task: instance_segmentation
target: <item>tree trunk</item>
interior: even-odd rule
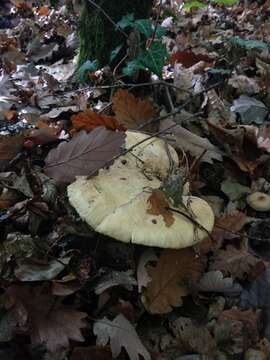
[[[87,0],[83,0],[83,2],[78,29],[80,44],[78,62],[78,66],[82,65],[85,61],[97,59],[101,66],[108,64],[111,52],[113,50],[122,43],[126,44],[126,39],[104,15],[101,11],[94,6]],[[133,13],[136,19],[149,17],[153,3],[153,0],[94,0],[96,4],[100,6],[116,24],[123,16]]]

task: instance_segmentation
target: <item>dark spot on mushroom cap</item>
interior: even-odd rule
[[[157,220],[156,219],[152,219],[152,223],[155,224],[157,224]]]
[[[122,161],[121,159],[121,163],[124,165],[127,164],[127,160],[123,159]]]

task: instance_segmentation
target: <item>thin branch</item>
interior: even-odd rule
[[[120,157],[125,155],[130,152],[135,148],[142,144],[143,143],[153,138],[163,134],[167,132],[169,130],[173,128],[179,124],[175,123],[167,127],[152,134],[140,141],[136,143],[130,147],[126,149],[119,154],[113,157],[106,162],[102,167],[103,168],[104,168]],[[187,120],[193,117],[197,116],[202,113],[200,112],[198,112],[187,117]],[[97,172],[98,169],[96,169],[88,175],[87,179],[88,179]],[[172,115],[172,113],[169,113],[162,117],[164,119]]]
[[[128,38],[128,34],[120,28],[108,14],[97,4],[92,0],[87,0],[88,2],[102,13],[116,28],[116,30],[117,30],[123,34],[126,38]]]
[[[160,0],[158,13],[155,21],[155,25],[153,33],[151,38],[149,42],[149,45],[147,46],[148,50],[150,49],[155,39],[156,34],[158,25],[158,22],[160,18],[162,6],[162,0]]]

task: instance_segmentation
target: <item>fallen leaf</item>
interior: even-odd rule
[[[3,171],[5,168],[14,157],[19,154],[23,147],[24,137],[23,135],[10,136],[4,135],[0,135],[0,171]]]
[[[124,132],[114,132],[102,127],[95,128],[89,135],[85,131],[81,131],[77,134],[68,142],[63,142],[55,149],[51,150],[45,160],[46,165],[45,170],[46,175],[53,178],[57,184],[68,184],[75,180],[75,177],[79,175],[94,175],[100,168],[113,162],[113,157],[119,155],[121,152],[121,147],[124,143],[125,136]]]
[[[173,214],[168,208],[171,206],[166,198],[166,196],[163,191],[156,189],[158,190],[153,190],[147,201],[150,203],[150,208],[147,209],[147,213],[148,213],[152,215],[161,215],[167,227],[169,227],[174,223],[174,219]]]
[[[113,104],[112,108],[118,121],[129,129],[136,129],[140,125],[148,120],[152,119],[156,116],[156,112],[152,104],[148,101],[137,98],[132,94],[125,90],[119,89],[114,95],[112,99]],[[159,124],[155,123],[148,126],[144,127],[144,131],[155,131],[158,125]]]
[[[38,262],[37,260],[31,259],[25,259],[18,261],[18,265],[14,272],[17,279],[21,281],[40,281],[53,280],[59,273],[65,269],[65,264],[66,266],[71,258],[64,258],[62,259],[52,260],[46,263],[42,262]]]
[[[184,348],[185,353],[193,352],[201,354],[209,354],[216,346],[215,340],[210,333],[207,327],[194,323],[190,318],[184,317],[180,317],[170,323],[170,328],[176,338]]]
[[[169,64],[173,65],[177,62],[182,64],[185,68],[188,68],[196,64],[201,61],[211,64],[212,61],[211,60],[207,55],[201,54],[195,54],[194,52],[184,51],[177,51],[176,53],[172,54],[168,61]]]
[[[146,267],[147,263],[153,261],[157,262],[159,260],[158,259],[156,255],[152,249],[151,249],[144,251],[140,257],[137,267],[137,277],[138,289],[139,293],[142,291],[142,287],[146,287],[147,285],[151,280],[146,269]]]
[[[110,340],[111,352],[112,350],[113,359],[120,355],[122,347],[125,348],[129,356],[130,360],[139,360],[139,355],[141,355],[144,359],[148,360],[152,359],[149,353],[142,343],[138,336],[136,331],[131,323],[120,313],[113,321],[108,320],[106,317],[99,321],[94,324],[93,331],[97,338],[97,345],[105,346]]]
[[[131,288],[137,284],[136,280],[134,279],[132,270],[125,271],[114,271],[110,270],[110,271],[102,276],[96,283],[94,287],[94,289],[95,293],[99,295],[101,294],[112,287],[117,286],[122,286],[126,287]]]
[[[237,248],[231,245],[228,245],[225,250],[221,249],[216,252],[214,256],[213,261],[210,265],[210,270],[218,270],[222,271],[226,274],[232,275],[234,277],[241,279],[248,275],[252,269],[259,261],[256,257],[249,253],[247,250],[243,249],[238,250]]]
[[[43,288],[17,285],[14,285],[9,287],[3,296],[3,300],[6,308],[10,312],[15,316],[17,323],[17,330],[25,334],[30,335],[32,344],[37,345],[44,344],[49,352],[53,353],[69,346],[69,340],[84,341],[80,330],[87,325],[82,321],[88,314],[80,312],[69,306],[61,304],[51,294],[43,292]]]
[[[266,106],[260,101],[254,98],[245,95],[241,95],[238,99],[234,100],[233,105],[232,107],[231,105],[231,111],[240,115],[241,120],[243,124],[248,124],[252,123],[261,124],[264,122],[266,117],[268,113],[268,110]]]
[[[193,157],[199,157],[203,154],[200,161],[211,163],[215,160],[222,161],[222,155],[223,153],[206,138],[201,137],[179,125],[176,125],[175,127],[169,130],[169,140],[172,140],[170,144],[181,151],[189,152]],[[162,121],[160,127],[160,131],[174,124],[173,120],[168,119]]]
[[[195,283],[194,286],[195,289],[202,292],[208,292],[227,293],[225,294],[232,293],[240,293],[242,289],[242,288],[239,284],[235,283],[231,277],[224,277],[223,273],[220,271],[210,271],[206,273],[205,273],[198,283]]]
[[[71,355],[70,360],[87,360],[91,359],[96,360],[111,360],[113,359],[111,351],[110,346],[91,346],[87,347],[76,347],[73,351]],[[123,356],[119,356],[118,360],[123,359],[123,360],[126,358]]]
[[[235,308],[231,308],[233,309],[224,310],[218,317],[218,321],[222,322],[227,320],[238,321],[242,322],[243,324],[244,331],[253,344],[255,344],[259,339],[259,331],[260,313],[250,309],[248,310],[243,310]]]
[[[243,228],[246,223],[247,219],[247,217],[243,212],[236,210],[232,212],[221,217],[216,219],[215,225],[211,235],[215,242],[217,247],[221,247],[223,243],[224,240],[231,239],[239,237],[240,236],[236,233],[238,232]],[[225,230],[228,229],[228,231]]]
[[[124,126],[120,125],[117,120],[117,119],[111,116],[102,115],[95,112],[89,109],[72,116],[71,119],[73,126],[73,128],[77,131],[81,130],[85,130],[88,132],[99,126],[105,126],[107,129],[112,130],[119,130],[123,131],[125,130]]]
[[[156,267],[148,267],[148,273],[152,280],[148,284],[146,289],[143,293],[143,300],[145,308],[152,314],[164,314],[172,311],[172,306],[180,306],[182,303],[182,297],[188,295],[191,291],[187,283],[197,281],[201,278],[204,268],[205,268],[206,258],[202,256],[198,256],[192,248],[186,248],[179,250],[164,250],[161,254],[159,261]]]
[[[50,11],[49,7],[45,6],[40,7],[37,11],[38,15],[41,16],[46,16],[48,15]]]

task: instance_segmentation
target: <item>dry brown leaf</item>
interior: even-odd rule
[[[49,293],[43,292],[43,287],[35,287],[14,285],[9,287],[4,296],[4,302],[6,307],[14,316],[17,322],[17,330],[30,336],[32,344],[37,345],[44,344],[49,352],[53,353],[69,346],[69,340],[85,341],[81,333],[81,328],[85,327],[83,320],[88,314],[80,312],[69,306],[64,305],[60,303]]]
[[[75,131],[84,130],[88,132],[99,126],[105,126],[107,129],[112,130],[119,130],[124,131],[125,127],[119,124],[116,118],[109,116],[99,114],[89,109],[72,116],[71,119]]]
[[[148,283],[146,290],[143,295],[143,299],[145,307],[151,314],[161,314],[171,312],[173,306],[180,306],[182,303],[182,297],[187,295],[191,292],[187,283],[197,281],[200,279],[205,268],[206,260],[205,256],[198,256],[192,248],[184,248],[186,249],[174,250],[165,250],[163,251],[156,267],[149,267],[148,271],[152,281]]]
[[[235,234],[235,232],[239,232],[244,226],[247,218],[245,214],[240,211],[236,210],[228,214],[227,214],[217,219],[214,228],[212,232],[212,238],[215,242],[215,246],[217,247],[221,247],[224,240],[230,240],[230,239],[239,237],[239,235]],[[228,229],[228,231],[225,230]]]
[[[240,279],[245,277],[245,275],[248,275],[252,269],[260,260],[254,256],[244,249],[239,250],[232,245],[228,245],[225,250],[222,249],[217,251],[217,253],[215,253],[213,262],[210,265],[210,270],[219,270],[234,277],[240,278]]]
[[[148,120],[152,119],[156,116],[156,112],[152,104],[148,101],[137,98],[132,94],[125,90],[119,89],[115,94],[112,99],[113,106],[112,107],[118,121],[129,129],[136,129],[140,125]],[[144,126],[144,131],[153,131],[157,130],[158,126],[157,122],[145,127]]]
[[[69,142],[62,142],[57,148],[50,151],[45,160],[46,164],[45,169],[46,174],[54,179],[57,184],[68,184],[75,180],[75,177],[81,175],[93,175],[101,168],[105,165],[109,165],[113,161],[113,157],[119,155],[121,152],[121,148],[124,142],[125,135],[124,132],[114,132],[102,127],[95,128],[89,135],[85,131],[81,131],[74,136]]]
[[[252,341],[254,343],[256,343],[259,339],[259,329],[260,313],[250,309],[248,310],[242,310],[234,308],[226,310],[225,310],[219,315],[218,319],[219,323],[227,320],[235,321],[239,321],[243,323],[245,332]]]
[[[146,212],[152,215],[161,215],[167,227],[170,227],[174,222],[174,220],[172,212],[168,209],[170,205],[167,199],[165,194],[160,190],[156,189],[158,190],[153,190],[151,195],[149,196],[148,201],[149,202],[151,207]]]

